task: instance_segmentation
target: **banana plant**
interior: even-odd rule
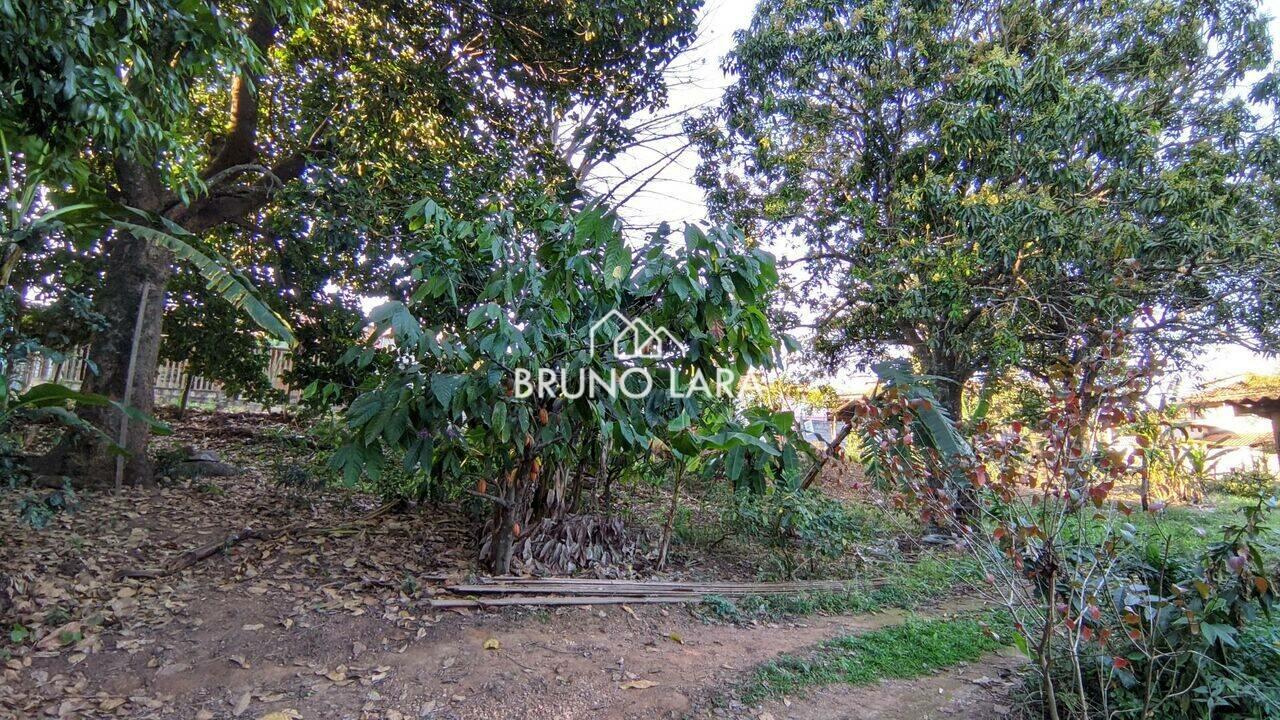
[[[51,421],[71,429],[95,435],[108,443],[113,452],[125,452],[105,432],[82,419],[67,407],[73,402],[80,406],[112,406],[134,419],[147,423],[156,434],[167,435],[171,429],[164,423],[132,407],[95,393],[80,392],[55,383],[44,383],[33,387],[22,393],[0,393],[0,428],[12,428],[18,419],[28,423]]]
[[[894,487],[901,483],[903,474],[925,481],[936,489],[945,489],[953,504],[950,510],[963,524],[976,521],[978,496],[968,471],[973,467],[974,455],[972,448],[928,387],[928,382],[941,379],[916,374],[907,362],[899,360],[879,363],[872,367],[881,382],[877,394],[869,401],[870,405],[889,403],[886,415],[876,414],[881,419],[870,425],[854,420],[860,438],[861,460],[869,476],[879,485]],[[909,435],[914,441],[896,441]],[[885,436],[886,425],[890,432]]]
[[[232,266],[229,260],[206,246],[198,238],[166,218],[143,212],[134,208],[125,208],[126,217],[111,221],[115,228],[167,249],[180,259],[193,265],[205,280],[208,288],[216,292],[235,307],[245,313],[260,327],[275,338],[286,343],[291,347],[297,344],[288,322],[262,301],[250,280]],[[145,222],[149,220],[152,224],[135,223],[134,218]],[[166,229],[156,229],[155,223]]]
[[[198,238],[166,218],[134,208],[99,201],[79,202],[52,207],[42,192],[54,163],[46,146],[26,138],[21,153],[11,145],[11,135],[0,125],[0,151],[4,163],[3,194],[5,204],[0,235],[4,239],[0,255],[0,287],[7,288],[12,273],[23,255],[25,245],[59,231],[91,232],[112,229],[134,235],[169,250],[180,260],[190,263],[206,280],[208,287],[245,313],[266,332],[291,346],[297,344],[288,323],[264,302],[248,278],[234,269],[228,260],[205,246]]]
[[[893,360],[875,364],[872,368],[884,387],[897,387],[903,389],[907,398],[914,401],[914,416],[919,428],[923,430],[928,444],[941,455],[944,460],[950,463],[965,461],[973,457],[972,449],[956,427],[956,419],[950,417],[936,399],[926,384],[929,380],[942,381],[946,379],[915,374],[909,363],[903,360]]]
[[[0,197],[5,202],[0,222],[0,340],[0,432],[8,431],[18,422],[54,422],[67,428],[101,437],[114,452],[124,452],[106,433],[76,415],[68,406],[114,406],[128,416],[150,425],[158,434],[166,434],[169,428],[149,415],[99,394],[75,391],[57,384],[42,384],[19,393],[12,380],[15,367],[30,356],[49,353],[36,339],[25,335],[18,326],[16,308],[21,301],[19,292],[10,286],[10,279],[26,248],[41,243],[44,237],[63,232],[76,236],[99,237],[107,231],[126,232],[172,251],[177,258],[195,265],[210,287],[250,316],[263,330],[291,345],[297,344],[287,323],[261,300],[249,280],[231,268],[226,259],[202,247],[200,240],[165,218],[98,200],[60,204],[49,201],[50,177],[60,170],[48,146],[30,137],[13,135],[0,124],[0,152],[4,169]]]

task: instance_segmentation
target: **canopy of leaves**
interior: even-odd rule
[[[1277,76],[1264,72],[1273,58],[1265,23],[1255,3],[1243,0],[1078,4],[1049,2],[821,1],[765,0],[726,65],[739,79],[726,93],[720,114],[698,127],[704,159],[700,174],[715,209],[765,238],[800,238],[808,249],[803,289],[818,317],[816,348],[829,365],[883,355],[891,345],[909,345],[924,372],[948,377],[956,388],[976,372],[1019,364],[1041,377],[1113,327],[1135,328],[1135,335],[1176,354],[1195,342],[1244,338],[1270,343],[1274,285],[1259,268],[1274,267],[1277,139],[1273,113]]]
[[[488,479],[505,477],[531,453],[547,473],[581,463],[584,449],[606,443],[632,457],[649,452],[653,440],[687,431],[717,398],[687,390],[694,371],[715,379],[717,368],[732,369],[737,376],[751,367],[772,365],[778,357],[780,342],[771,332],[761,308],[777,277],[770,254],[745,248],[740,233],[686,227],[683,244],[672,248],[665,227],[634,251],[621,241],[614,216],[598,206],[571,213],[558,203],[532,198],[513,211],[496,210],[474,221],[458,220],[429,200],[415,205],[408,218],[414,235],[407,273],[415,287],[407,303],[391,302],[373,312],[370,345],[352,357],[370,376],[366,391],[351,404],[346,417],[356,439],[335,458],[353,481],[362,470],[377,475],[389,451],[402,452],[404,467],[429,479]],[[667,330],[685,346],[663,360],[672,372],[652,371],[653,391],[643,398],[629,398],[623,393],[576,393],[579,370],[593,370],[602,377],[631,366],[610,352],[592,352],[593,325],[613,311]],[[556,384],[558,397],[517,396],[513,374],[517,369],[562,371],[571,380]],[[682,452],[690,448],[674,441],[665,444]],[[671,393],[673,378],[682,393]],[[749,440],[763,445],[758,432]]]
[[[358,295],[403,296],[392,280],[405,241],[400,220],[413,201],[424,196],[447,197],[451,207],[473,214],[494,196],[510,195],[527,184],[565,196],[576,191],[564,146],[580,157],[607,158],[628,140],[627,117],[665,102],[664,68],[692,40],[698,0],[633,0],[475,3],[402,0],[319,3],[312,0],[196,4],[178,2],[45,4],[16,0],[0,3],[3,18],[0,117],[21,135],[36,137],[57,156],[45,184],[97,202],[117,201],[143,186],[157,201],[146,209],[198,233],[264,291],[273,309],[302,325],[314,344],[336,349],[343,341],[317,336],[319,329],[350,335],[349,317]],[[24,249],[31,261],[18,268],[17,282],[42,288],[44,302],[70,290],[91,296],[102,284],[101,255],[116,238],[101,232],[74,244],[53,232]],[[218,295],[189,283],[181,289],[184,299],[202,307],[219,307]],[[330,353],[322,365],[300,370],[300,379],[342,380]],[[206,327],[189,315],[171,317],[172,333],[201,334]],[[190,340],[211,348],[225,332]],[[65,279],[49,268],[74,268]]]

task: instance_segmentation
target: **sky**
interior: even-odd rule
[[[612,187],[615,200],[626,199],[618,212],[626,225],[636,231],[649,229],[666,220],[675,229],[687,222],[703,222],[706,215],[703,192],[692,180],[698,159],[695,149],[684,147],[684,140],[676,136],[623,155],[595,177],[602,187]],[[733,80],[722,71],[723,57],[732,50],[735,32],[749,26],[756,0],[707,0],[701,14],[698,37],[694,45],[669,72],[670,103],[661,113],[667,115],[695,112],[714,104]],[[1218,346],[1207,348],[1194,367],[1171,378],[1171,392],[1176,396],[1188,395],[1206,382],[1217,382],[1247,373],[1280,373],[1280,359],[1263,357],[1237,346]],[[851,370],[826,379],[834,383],[838,390],[858,391],[866,382],[866,376]],[[1263,9],[1272,18],[1271,27],[1278,53],[1280,50],[1280,0],[1264,0]],[[794,249],[773,246],[772,251],[781,256],[793,255]]]

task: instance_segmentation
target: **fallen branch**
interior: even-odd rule
[[[430,603],[432,608],[479,608],[495,606],[564,606],[620,604],[701,603],[704,599],[699,595],[655,595],[646,597],[596,596],[578,597],[548,596],[486,598],[431,598]]]
[[[227,535],[224,539],[192,549],[172,559],[159,568],[149,569],[126,569],[117,573],[116,579],[135,578],[153,579],[170,575],[185,569],[204,559],[250,539],[271,539],[287,533],[296,528],[296,524],[271,531],[261,531],[250,528],[245,528]]]

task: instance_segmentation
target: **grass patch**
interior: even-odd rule
[[[1003,644],[987,628],[1004,629],[1008,621],[996,613],[977,618],[943,619],[912,619],[902,624],[830,641],[805,654],[784,656],[758,668],[751,679],[741,688],[741,698],[749,704],[811,688],[839,684],[864,685],[886,678],[914,678],[961,662],[978,660],[983,654],[999,649]]]
[[[1131,524],[1138,545],[1151,553],[1162,554],[1167,541],[1170,555],[1191,556],[1199,553],[1212,544],[1223,539],[1222,525],[1243,523],[1245,508],[1254,505],[1257,500],[1221,494],[1211,494],[1203,506],[1169,505],[1157,512],[1143,512],[1134,507],[1132,514],[1115,518],[1115,522]],[[1087,542],[1099,543],[1107,525],[1112,521],[1109,519],[1090,521],[1087,527]],[[1280,512],[1267,515],[1264,525],[1269,531],[1270,539],[1274,541],[1276,532],[1280,527]],[[1264,549],[1264,555],[1273,559],[1278,557],[1273,546]]]
[[[938,553],[921,555],[915,562],[905,562],[892,565],[879,581],[853,581],[844,592],[821,592],[746,596],[735,600],[719,597],[708,597],[696,611],[706,619],[730,622],[746,622],[756,619],[771,619],[820,613],[837,614],[872,612],[888,608],[913,608],[952,593],[957,586],[974,582],[981,577],[977,563],[970,556]]]

